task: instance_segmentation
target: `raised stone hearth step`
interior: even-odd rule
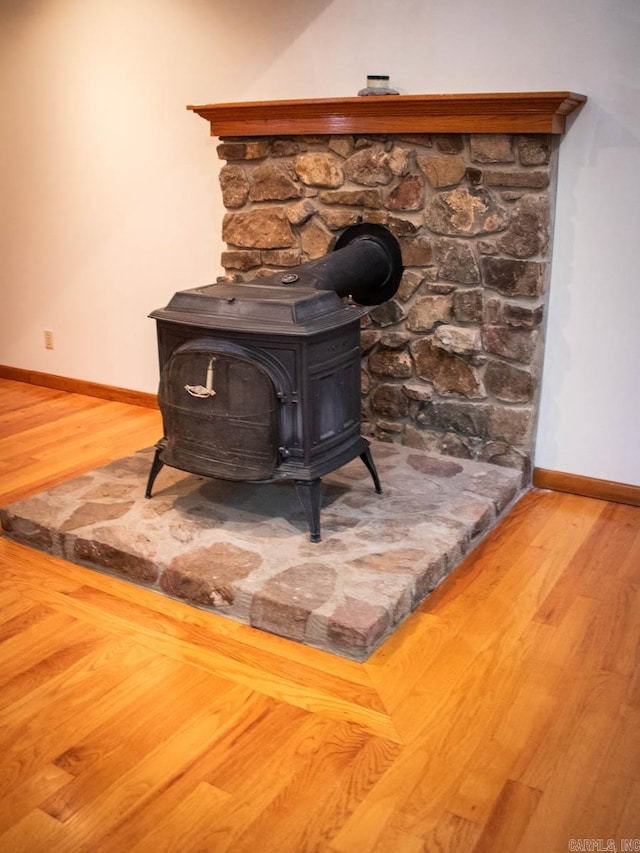
[[[166,468],[159,474],[153,499],[146,500],[143,494],[154,450],[148,449],[1,509],[0,518],[5,536],[89,568],[105,571],[260,629],[347,657],[363,661],[455,567],[522,490],[522,473],[513,469],[431,454],[394,444],[374,443],[372,447],[384,493],[376,495],[367,471],[358,459],[323,479],[322,542],[310,544],[306,522],[292,483],[283,482],[258,485],[207,479]]]

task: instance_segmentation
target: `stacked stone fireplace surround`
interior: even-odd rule
[[[550,134],[423,133],[411,134],[222,137],[216,150],[223,161],[219,179],[225,208],[222,264],[228,278],[245,282],[327,254],[344,227],[364,222],[387,226],[400,242],[405,270],[396,298],[369,310],[362,327],[362,432],[372,438],[455,457],[478,460],[521,470],[530,476],[543,349],[545,300],[549,275],[557,138]]]

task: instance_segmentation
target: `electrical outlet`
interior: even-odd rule
[[[54,349],[53,332],[50,330],[44,330],[44,344],[46,349],[52,350]]]

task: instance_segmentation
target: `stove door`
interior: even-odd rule
[[[184,344],[176,349],[163,370],[158,397],[164,424],[166,445],[161,458],[165,464],[190,472],[223,479],[255,481],[272,479],[278,457],[277,396],[272,380],[260,364],[247,356],[244,348],[234,351],[232,344],[217,349],[215,343],[201,339]]]

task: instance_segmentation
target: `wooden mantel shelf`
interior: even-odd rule
[[[550,92],[372,96],[325,99],[227,103],[187,107],[210,122],[211,136],[226,137],[320,134],[385,133],[545,133],[560,134],[564,132],[566,116],[587,100],[586,96],[569,92]]]

